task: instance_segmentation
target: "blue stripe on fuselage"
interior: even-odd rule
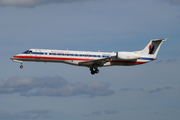
[[[154,60],[154,58],[148,58],[142,57],[139,59],[148,60]]]

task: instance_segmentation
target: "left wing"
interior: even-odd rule
[[[82,62],[77,63],[81,66],[102,66],[107,62],[108,62],[117,56],[111,56],[113,57],[109,57],[101,59],[100,59],[93,60]]]

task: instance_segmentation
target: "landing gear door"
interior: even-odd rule
[[[40,59],[41,55],[41,51],[38,49],[35,50],[36,56],[35,58],[37,59]]]

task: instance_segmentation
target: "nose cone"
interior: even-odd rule
[[[10,58],[13,62],[18,62],[22,63],[23,62],[20,58],[19,55],[20,54],[16,55]]]
[[[11,57],[10,59],[13,60],[15,58]]]
[[[9,59],[14,60],[15,60],[15,56],[14,56]]]
[[[10,58],[11,60],[15,60],[19,58],[20,54],[16,54],[18,55],[15,55]]]

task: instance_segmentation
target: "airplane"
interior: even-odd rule
[[[23,64],[22,66],[23,61],[42,62],[64,63],[77,66],[81,66],[88,67],[90,70],[92,75],[99,73],[99,71],[98,67],[115,66],[130,66],[143,64],[157,59],[156,57],[162,43],[168,39],[152,39],[143,50],[130,52],[123,51],[113,52],[100,52],[80,51],[60,50],[40,49],[31,49],[27,50],[21,54],[18,54],[9,59],[13,60],[12,61],[21,63],[20,67],[22,70],[23,66]]]

